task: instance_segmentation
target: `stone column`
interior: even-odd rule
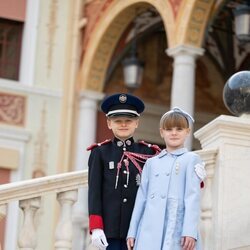
[[[196,132],[195,137],[200,140],[203,149],[217,149],[217,154],[214,172],[214,176],[210,183],[212,192],[210,196],[212,202],[207,206],[211,207],[211,214],[209,217],[212,219],[210,236],[206,241],[205,249],[221,250],[232,249],[250,249],[250,241],[249,232],[250,218],[249,214],[250,200],[249,189],[250,191],[250,183],[249,179],[250,173],[250,141],[249,137],[250,133],[250,117],[235,117],[222,115],[217,118]]]
[[[183,109],[193,116],[194,114],[194,108],[195,86],[195,68],[196,66],[195,61],[197,57],[203,55],[204,49],[192,47],[190,46],[183,45],[168,49],[166,51],[168,55],[174,58],[173,69],[173,75],[171,95],[171,105],[170,103],[171,108],[176,107],[176,106]],[[186,146],[190,149],[192,149],[192,137],[191,135],[187,141]]]
[[[27,0],[27,2],[26,7],[27,5],[26,13],[24,30],[23,35],[21,58],[20,73],[20,81],[22,84],[31,86],[34,85],[34,78],[36,54],[36,50],[38,34],[38,25],[39,16],[40,0]]]
[[[88,161],[89,153],[86,149],[89,145],[93,144],[96,140],[96,132],[97,118],[98,102],[105,96],[101,93],[92,91],[85,91],[80,94],[79,99],[78,122],[76,138],[76,148],[75,161],[75,170],[82,170],[88,168]],[[73,250],[80,250],[84,249],[85,240],[87,231],[86,228],[88,225],[88,217],[87,194],[87,189],[79,189],[78,200],[74,207],[73,220],[74,225],[73,240]]]

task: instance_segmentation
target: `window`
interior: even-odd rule
[[[21,46],[23,27],[23,22],[20,22],[6,19],[0,18],[0,78],[5,78],[13,80],[18,80],[19,76],[20,57],[21,51]]]

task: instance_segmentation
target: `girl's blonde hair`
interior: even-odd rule
[[[160,122],[160,128],[163,129],[170,129],[174,127],[183,128],[189,128],[189,123],[187,118],[182,114],[178,112],[173,112],[169,113],[167,112],[161,117]]]

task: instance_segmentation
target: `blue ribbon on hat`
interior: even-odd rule
[[[177,107],[174,107],[173,109],[165,113],[162,117],[164,117],[170,114],[171,113],[172,113],[176,112],[181,114],[187,118],[189,123],[190,124],[194,123],[194,119],[190,114],[183,110]]]

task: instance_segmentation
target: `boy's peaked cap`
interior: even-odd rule
[[[119,116],[132,117],[138,117],[143,112],[145,107],[143,101],[134,95],[122,93],[116,93],[118,94],[111,95],[106,97],[103,101],[101,107],[102,111],[106,114],[107,117],[115,117]]]

